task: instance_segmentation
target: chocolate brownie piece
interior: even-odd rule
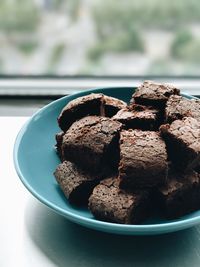
[[[103,95],[101,94],[88,94],[90,95],[83,96],[78,98],[71,101],[65,106],[61,112],[61,113],[58,118],[58,123],[60,127],[63,131],[66,131],[72,124],[74,122],[85,116],[90,115],[99,115],[101,114],[102,104],[102,99]]]
[[[171,122],[178,119],[182,119],[184,117],[192,117],[198,119],[200,119],[200,100],[194,99],[188,99],[184,97],[176,95],[171,95],[168,100],[166,105],[165,114],[166,122],[172,123]]]
[[[112,177],[104,180],[100,182],[100,184],[95,187],[89,199],[89,208],[95,218],[101,220],[115,223],[128,224],[136,224],[140,223],[147,218],[150,214],[150,206],[149,195],[147,191],[142,191],[135,193],[130,193],[120,189],[119,186],[119,181],[116,177]]]
[[[200,174],[200,164],[199,162],[198,166],[195,167],[195,171]]]
[[[59,165],[54,173],[54,175],[63,192],[70,203],[78,205],[83,205],[87,204],[88,200],[89,197],[92,192],[93,189],[98,183],[102,177],[100,176],[91,175],[78,168],[76,165],[68,161],[65,161]]]
[[[106,166],[111,165],[116,168],[118,164],[119,158],[119,132],[122,126],[122,124],[111,119],[110,118],[94,116],[89,116],[81,119],[73,124],[65,134],[63,138],[63,146],[62,146],[65,159],[73,162],[79,165],[84,169],[92,171],[97,172]]]
[[[132,97],[132,98],[135,99],[130,101],[133,102],[143,105],[153,106],[157,108],[164,108],[166,103],[168,99],[171,95],[178,95],[180,94],[180,90],[175,87],[171,85],[158,83],[157,82],[149,81],[145,81],[142,85],[138,87]]]
[[[167,159],[167,154],[166,147],[164,142],[161,138],[158,132],[149,131],[133,130],[123,131],[122,130],[120,138],[120,157],[119,172],[119,176],[121,180],[120,184],[121,188],[131,188],[129,189],[153,187],[164,183],[166,180],[168,168]]]
[[[126,129],[131,129],[152,130],[158,130],[160,119],[160,112],[156,109],[149,107],[144,106],[135,104],[133,104],[133,105],[127,108],[121,109],[114,117],[113,115],[113,120],[116,120],[120,122],[124,125]]]
[[[117,112],[123,108],[126,108],[127,106],[127,104],[123,101],[116,98],[104,95],[103,97],[104,109],[104,114],[100,114],[103,115],[107,116],[105,117],[110,117],[114,116]]]
[[[62,144],[63,140],[64,132],[59,132],[61,133],[57,133],[55,137],[56,141],[56,143],[55,147],[58,155],[62,163],[64,160],[64,159],[62,151]]]
[[[169,158],[174,164],[178,169],[185,169],[194,168],[199,165],[200,159],[200,122],[193,118],[189,117],[186,117],[181,120],[176,120],[171,124],[162,125],[160,128],[162,135],[166,142],[168,151]]]
[[[124,101],[108,96],[101,94],[95,94],[93,93],[88,95],[80,97],[71,101],[65,106],[61,112],[61,113],[58,118],[58,123],[60,127],[63,131],[66,131],[72,124],[74,122],[86,116],[91,115],[99,115],[108,117],[112,117],[114,115],[122,108],[126,107],[127,105]]]
[[[170,171],[168,176],[167,183],[163,186],[157,189],[158,193],[158,199],[157,203],[159,203],[161,209],[165,216],[169,219],[174,219],[180,217],[196,210],[200,209],[200,179],[199,181],[200,176],[196,172],[192,171],[185,173],[179,173],[175,171]]]

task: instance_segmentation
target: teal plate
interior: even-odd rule
[[[124,225],[100,221],[95,219],[87,209],[80,209],[70,205],[63,195],[54,178],[53,173],[56,167],[60,163],[54,148],[55,142],[55,135],[59,130],[57,123],[57,118],[62,108],[70,101],[78,97],[92,93],[103,93],[123,100],[128,102],[134,90],[133,88],[127,87],[122,88],[105,88],[89,90],[61,98],[51,103],[40,110],[24,125],[17,136],[14,148],[14,162],[16,170],[21,180],[27,189],[38,199],[43,203],[56,212],[64,216],[68,219],[83,226],[110,233],[129,235],[151,235],[172,232],[188,228],[200,223],[200,211],[197,211],[190,214],[179,219],[171,221],[163,219],[158,216],[151,219],[140,225]],[[186,94],[182,94],[189,99],[193,97]]]

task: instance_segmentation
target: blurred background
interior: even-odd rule
[[[122,1],[108,0],[0,0],[0,73],[15,75],[67,75],[200,75],[200,5],[199,0],[126,0]]]
[[[119,86],[136,86],[145,79],[159,80],[172,83],[189,93],[200,96],[200,11],[200,0],[125,0],[121,1],[111,0],[0,0],[0,95],[6,97],[44,97],[54,99],[63,95],[72,93],[92,87]],[[1,109],[5,102],[0,102],[0,114],[2,114]]]

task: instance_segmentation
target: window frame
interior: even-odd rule
[[[196,96],[200,96],[200,76],[59,76],[55,75],[47,76],[26,76],[4,75],[0,75],[0,97],[27,97],[56,98],[60,96],[66,95],[82,91],[93,88],[114,87],[137,87],[142,81],[147,80],[153,80],[166,83],[170,83],[180,88],[185,92]]]

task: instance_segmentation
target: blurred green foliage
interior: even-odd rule
[[[142,52],[144,49],[142,41],[139,35],[136,31],[132,29],[128,34],[124,32],[120,33],[117,35],[110,37],[105,38],[105,40],[99,40],[99,42],[95,45],[89,49],[88,55],[91,60],[97,60],[106,52],[120,53],[134,51]]]
[[[81,5],[82,0],[51,0],[51,2],[50,9],[54,11],[60,11],[64,12],[70,17],[71,21],[71,22],[75,22],[78,18],[79,17],[79,13]]]
[[[67,1],[65,0],[53,0],[51,1],[52,5],[51,3],[52,7],[53,10],[58,10],[58,9],[62,8],[63,4]]]
[[[177,58],[181,57],[181,56],[180,52],[192,42],[193,42],[193,37],[190,31],[182,30],[184,31],[181,31],[176,34],[172,44],[171,51],[172,56],[176,57]]]
[[[177,59],[180,60],[195,62],[200,62],[200,39],[195,38],[189,31],[183,30],[185,31],[182,31],[178,32],[172,44],[171,51],[172,56]]]
[[[33,0],[17,0],[13,1],[5,0],[0,0],[0,30],[2,30],[6,32],[6,33],[13,32],[29,32],[34,31],[37,27],[39,23],[40,14]]]
[[[35,51],[35,50],[38,46],[38,42],[33,40],[24,40],[18,43],[17,44],[18,49],[22,52],[27,55],[29,55]]]
[[[141,27],[150,28],[148,27],[174,30],[176,28],[192,22],[199,22],[200,18],[200,7],[199,0],[134,0],[125,0],[121,1],[109,0],[104,1],[100,0],[93,1],[93,10],[94,20],[96,21],[98,33],[103,36],[107,33],[112,31],[112,29],[118,30],[123,28],[125,31],[127,26],[128,28],[131,24],[138,27]]]
[[[52,16],[52,12],[58,16],[62,13],[68,17],[66,27],[72,28],[78,30],[79,25],[88,15],[88,21],[94,24],[96,35],[96,39],[91,40],[94,45],[88,48],[84,71],[89,74],[103,71],[103,61],[99,60],[105,53],[113,53],[120,54],[128,52],[132,52],[143,53],[143,57],[149,57],[148,50],[144,51],[148,44],[144,43],[143,38],[147,31],[153,30],[153,34],[157,35],[155,29],[163,32],[170,32],[174,37],[171,47],[166,49],[166,54],[157,59],[155,54],[152,55],[156,58],[150,59],[150,66],[147,72],[144,66],[144,71],[150,74],[169,74],[174,72],[173,66],[178,63],[182,64],[184,69],[192,69],[191,66],[197,66],[200,62],[200,36],[193,36],[191,28],[191,24],[195,23],[198,29],[200,22],[200,4],[199,0],[127,0],[120,1],[112,0],[90,0],[86,1],[78,0],[52,0],[44,5],[37,5],[34,0],[0,0],[0,31],[4,33],[9,43],[28,56],[37,48],[40,50],[37,32],[42,23],[48,22],[48,18]],[[49,59],[47,63],[49,72],[53,73],[58,65],[66,47],[64,43],[58,43],[50,52]],[[33,39],[29,38],[32,33],[36,33]],[[86,34],[90,38],[88,33],[81,32],[81,34]],[[69,21],[74,24],[69,26]],[[45,19],[43,20],[43,14]]]
[[[135,0],[125,0],[121,1],[109,0],[104,1],[100,0],[94,0],[92,7],[92,13],[98,39],[93,47],[88,50],[89,58],[93,60],[98,60],[105,52],[122,52],[133,51],[144,52],[144,45],[142,41],[142,35],[144,34],[144,30],[159,29],[163,31],[172,31],[176,36],[171,48],[171,55],[177,59],[189,61],[199,61],[199,56],[196,55],[200,48],[199,40],[195,40],[188,31],[179,31],[183,28],[191,23],[200,23],[200,4],[199,0]],[[163,59],[162,61],[157,62],[159,67],[154,69],[157,74],[161,68],[165,72],[170,71],[170,66],[165,64]]]
[[[132,18],[129,17],[124,14],[123,10],[125,7],[125,12],[128,16],[130,6],[133,6],[130,0],[128,5],[124,5],[121,1],[115,1],[109,0],[104,2],[96,1],[92,8],[92,13],[95,25],[97,36],[98,37],[96,45],[89,50],[89,57],[94,60],[99,58],[104,52],[112,51],[115,52],[122,52],[135,51],[142,52],[144,49],[142,41],[140,35],[135,26],[132,22]]]
[[[64,43],[60,43],[60,44],[55,45],[52,50],[51,53],[48,64],[48,71],[49,73],[53,72],[57,64],[61,58],[63,54],[66,47]]]
[[[151,75],[170,75],[172,73],[173,65],[171,61],[169,59],[165,58],[166,59],[160,58],[162,59],[155,59],[150,66],[147,71],[148,74]]]
[[[67,10],[68,14],[71,18],[72,22],[74,22],[78,19],[79,15],[80,8],[81,4],[81,0],[71,0],[69,1],[70,0],[66,1],[67,5],[66,12]]]
[[[2,58],[0,56],[0,74],[3,70],[3,66],[4,68],[3,64],[4,66]]]

